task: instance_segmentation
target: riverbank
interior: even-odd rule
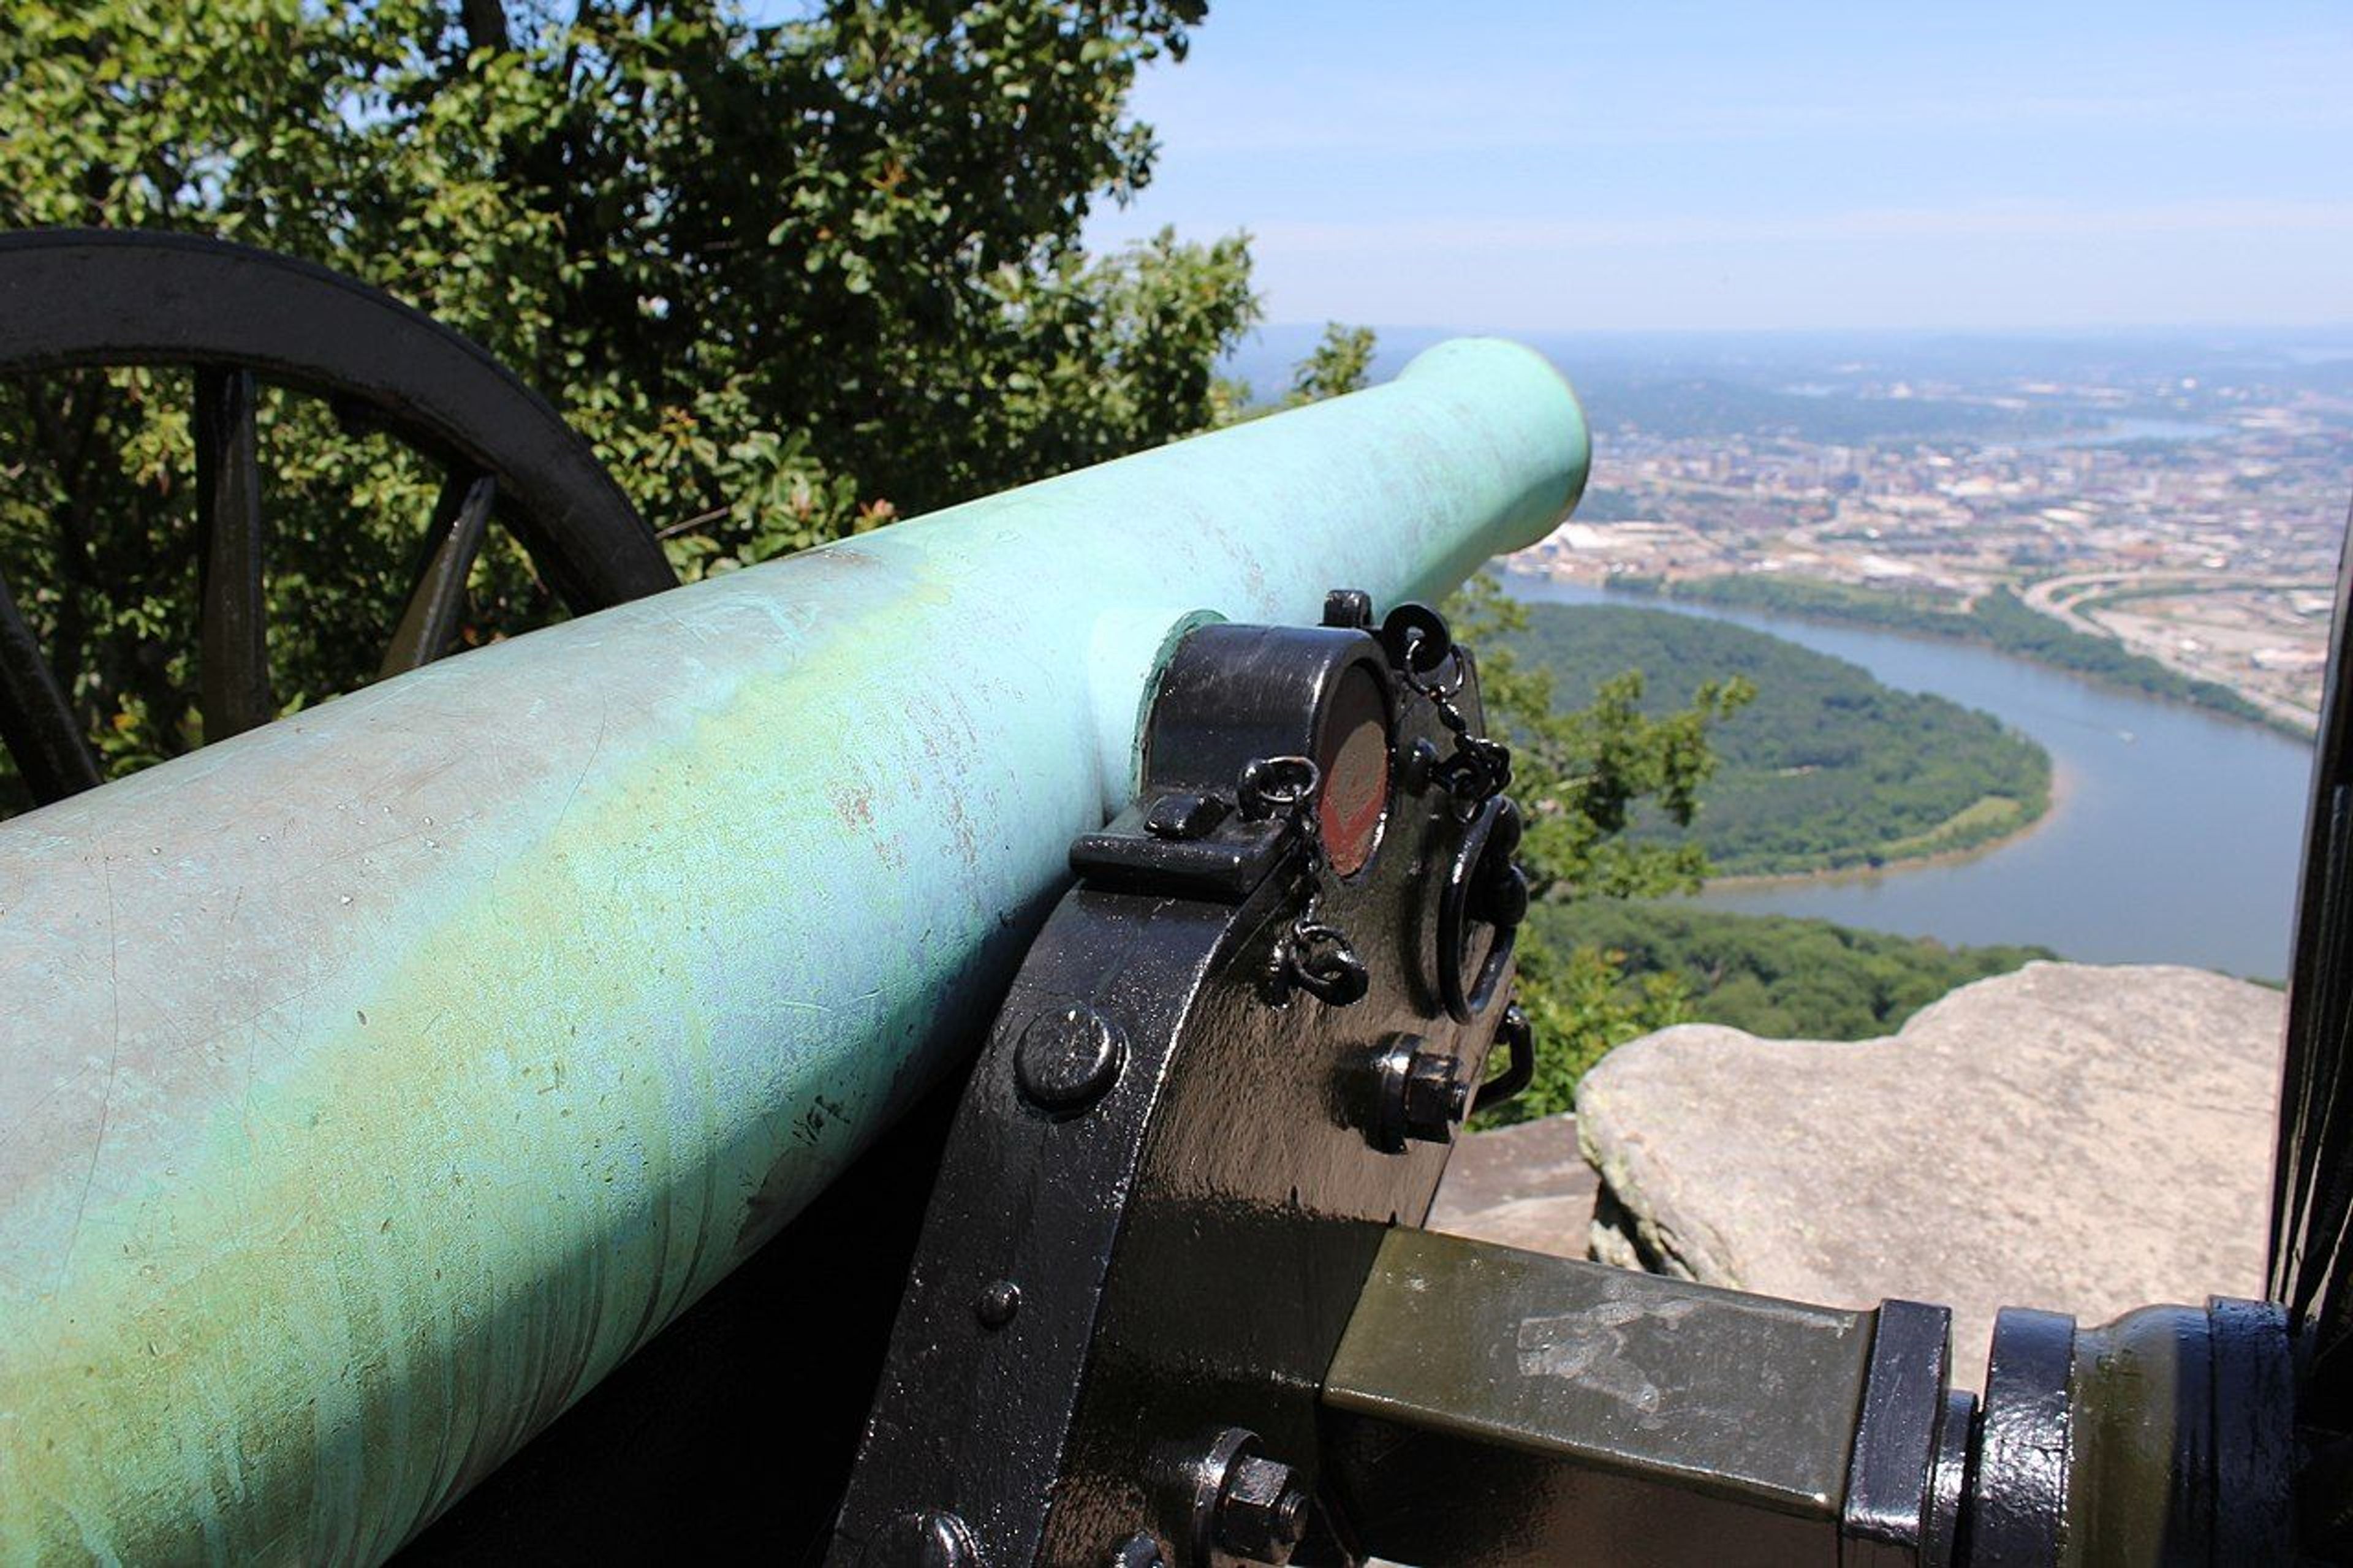
[[[2310,725],[2219,682],[2192,676],[2111,638],[2079,630],[2035,608],[2009,588],[1993,589],[1964,605],[1946,609],[1923,602],[1920,595],[1783,575],[1740,574],[1673,580],[1652,577],[1613,577],[1600,586],[1609,596],[1690,604],[1952,640],[1979,646],[2116,690],[2173,701],[2309,742]]]
[[[1991,715],[2041,744],[2063,777],[2063,804],[2030,832],[2001,847],[1890,875],[1811,878],[1761,886],[1711,886],[1699,902],[1732,912],[1816,917],[1850,927],[1931,937],[1949,946],[2031,942],[2084,963],[2178,963],[2244,975],[2278,976],[2286,966],[2311,765],[2311,743],[2178,703],[2115,690],[2074,675],[1959,640],[1662,599],[1656,608],[1758,630],[1862,667],[1886,686],[1937,695]],[[1530,603],[1630,604],[1591,585],[1514,574],[1505,579],[1511,595]]]
[[[2189,678],[2217,679],[2303,735],[2316,731],[2318,687],[2301,679],[2311,668],[2299,658],[2326,653],[2327,623],[2315,624],[2297,597],[2326,604],[2334,598],[2334,580],[2179,570],[2106,570],[2064,574],[2023,584],[2019,596],[2029,607],[2085,635],[2110,638]],[[2239,680],[2204,667],[2200,661],[2233,658],[2253,667]],[[2154,602],[2172,601],[2176,613],[2147,617],[2136,612]],[[2269,689],[2260,683],[2267,673],[2274,683]]]

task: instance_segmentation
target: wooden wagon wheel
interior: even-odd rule
[[[311,263],[216,239],[171,234],[58,230],[0,235],[0,376],[120,366],[185,366],[195,371],[200,703],[206,740],[221,739],[271,719],[264,591],[268,537],[256,437],[257,383],[268,382],[325,399],[345,424],[385,433],[440,466],[446,476],[420,549],[412,589],[380,666],[385,675],[419,667],[448,647],[464,608],[467,578],[493,518],[508,527],[570,613],[580,614],[675,586],[677,579],[652,533],[581,437],[551,405],[475,343],[378,290]],[[4,581],[0,581],[0,738],[40,805],[102,782],[89,739]]]

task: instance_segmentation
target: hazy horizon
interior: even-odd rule
[[[1133,104],[1162,142],[1155,177],[1134,203],[1091,217],[1090,242],[1113,247],[1172,226],[1187,239],[1251,231],[1259,286],[1276,321],[1474,321],[1498,331],[2249,331],[2353,324],[2353,186],[2341,152],[2353,130],[2353,13],[2312,0],[2258,0],[2229,10],[2187,4],[1859,8],[1809,0],[1768,10],[1670,0],[1638,8],[1494,0],[1433,16],[1427,7],[1318,0],[1270,5],[1225,0],[1194,33],[1188,59],[1145,69]]]
[[[1860,370],[1908,378],[1956,377],[1978,383],[2034,372],[2064,376],[2088,372],[2147,380],[2191,376],[2295,380],[2341,396],[2353,395],[2353,324],[2218,327],[1717,329],[1539,329],[1345,323],[1371,326],[1377,336],[1371,378],[1387,380],[1419,352],[1453,336],[1494,335],[1519,342],[1549,357],[1582,388],[1599,378],[1662,384],[1666,378],[1721,378],[1768,384],[1822,375],[1840,382]],[[1303,321],[1261,323],[1220,363],[1223,372],[1248,384],[1256,398],[1277,397],[1288,385],[1295,365],[1316,345],[1327,323]]]
[[[2204,342],[2236,337],[2257,339],[2341,336],[2353,350],[2353,316],[2306,322],[2262,321],[2186,323],[2156,322],[1948,325],[1792,326],[1735,326],[1510,327],[1480,322],[1407,321],[1380,322],[1304,317],[1262,321],[1250,330],[1253,334],[1278,333],[1319,336],[1330,326],[1366,327],[1380,334],[1626,338],[1948,338],[1973,340],[2013,338],[2031,342],[2169,339]]]

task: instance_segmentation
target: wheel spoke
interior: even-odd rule
[[[0,579],[0,736],[37,804],[45,804],[101,783],[100,773],[68,698],[44,658],[34,636],[4,582]]]
[[[255,383],[248,371],[197,368],[195,427],[202,621],[199,668],[205,738],[208,743],[267,722],[273,716],[266,641],[262,520],[255,420]]]
[[[557,411],[477,344],[376,289],[305,262],[194,235],[141,231],[0,233],[0,377],[76,375],[126,364],[194,372],[199,624],[174,644],[139,649],[142,679],[177,679],[193,655],[204,742],[223,739],[275,717],[272,657],[288,651],[268,626],[273,566],[284,583],[290,540],[276,537],[283,500],[263,494],[255,378],[320,400],[344,432],[381,438],[464,477],[417,560],[400,636],[381,664],[390,673],[453,651],[475,611],[463,595],[469,565],[487,545],[464,497],[481,475],[497,475],[494,508],[535,588],[501,609],[506,625],[529,624],[557,606],[576,616],[677,585],[662,547],[589,445]],[[35,795],[46,798],[93,782],[97,731],[52,721],[63,710],[90,721],[93,698],[69,663],[67,641],[43,645],[58,662],[44,667],[15,616],[0,617],[0,767],[13,750]],[[69,475],[112,453],[111,428],[79,429],[100,413],[99,402],[84,402],[81,420],[40,435],[48,462]],[[464,0],[464,8],[495,32],[499,0]],[[177,739],[188,715],[158,710],[152,718]]]
[[[440,492],[418,564],[410,598],[385,657],[379,677],[386,677],[418,668],[440,656],[454,634],[465,605],[468,578],[485,534],[497,493],[497,479],[487,474],[463,471],[451,473]]]

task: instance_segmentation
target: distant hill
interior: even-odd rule
[[[1716,731],[1717,774],[1702,791],[1703,808],[1692,830],[1721,875],[1801,873],[1915,858],[1979,844],[2030,825],[2048,808],[2052,764],[2042,748],[1989,716],[1938,697],[1896,691],[1852,664],[1747,628],[1672,613],[1631,607],[1528,605],[1529,628],[1510,640],[1523,658],[1551,669],[1562,705],[1582,705],[1599,681],[1630,668],[1644,672],[1649,710],[1680,708],[1701,683],[1738,675],[1757,686],[1758,699]],[[1654,821],[1637,826],[1638,836],[1682,837],[1672,826]]]
[[[1949,399],[1866,397],[1835,387],[1810,394],[1710,375],[1619,376],[1604,372],[1586,374],[1577,384],[1595,429],[1606,435],[1630,429],[1662,437],[1779,436],[1816,443],[1858,445],[1900,437],[1991,439],[2045,434],[2062,427],[2062,420],[2048,411],[2009,410]]]

